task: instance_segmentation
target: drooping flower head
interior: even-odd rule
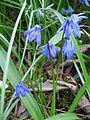
[[[56,54],[60,52],[59,48],[56,46],[50,43],[49,43],[45,45],[44,44],[42,54],[47,56],[47,57],[50,61],[50,56],[51,54],[52,58],[56,58]],[[48,46],[49,44],[49,48]],[[49,52],[49,50],[50,50],[50,51]]]
[[[88,1],[89,0],[80,0],[81,3],[87,5],[85,6],[90,6],[90,5]]]
[[[71,39],[66,39],[66,40],[62,49],[62,51],[65,58],[66,56],[68,61],[69,60],[72,58],[73,54],[77,52],[77,51],[73,42]]]
[[[72,14],[71,17],[67,18],[63,23],[59,29],[58,28],[57,35],[62,29],[65,34],[66,38],[70,38],[68,37],[72,34],[70,33],[73,33],[75,37],[79,37],[80,39],[81,35],[79,22],[83,19],[86,19],[87,17],[82,15],[84,14],[82,13],[78,14]]]
[[[70,18],[69,17],[70,21],[72,21],[76,23],[80,23],[81,21],[81,20],[89,18],[88,17],[83,15],[86,13],[82,13],[78,14],[72,14]]]
[[[72,32],[76,37],[77,35],[80,39],[81,36],[79,24],[74,22],[69,19],[66,19],[58,30],[57,33],[58,34],[62,29],[64,33],[66,37],[66,38],[70,38],[69,37],[71,34]]]
[[[21,83],[23,82],[19,82],[16,86],[16,97],[19,98],[21,96],[25,97],[28,92],[29,94],[29,89],[25,86],[23,86],[25,85]]]
[[[32,42],[35,38],[36,39],[37,47],[40,45],[41,41],[41,26],[39,25],[35,25],[34,27],[24,32],[24,35],[28,35],[29,33],[29,37],[28,42]]]

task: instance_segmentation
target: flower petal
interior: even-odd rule
[[[19,98],[20,96],[20,86],[21,85],[17,84],[16,89],[16,97]]]
[[[24,90],[25,91],[29,93],[29,89],[25,86],[24,85],[23,83],[22,85],[21,85]]]
[[[75,52],[76,52],[76,49],[73,42],[71,41],[73,40],[67,39],[64,44],[64,47],[63,45],[62,51],[64,55],[64,57],[67,57],[67,60],[70,60]]]
[[[35,25],[34,27],[30,29],[25,31],[24,34],[25,35],[31,34],[34,30],[35,32],[35,27],[36,29]]]
[[[60,51],[57,46],[53,46],[55,45],[49,43],[49,48],[48,48],[48,44],[46,44],[43,48],[42,54],[47,56],[47,57],[50,61],[50,55],[51,53],[52,58],[56,58],[56,54]],[[49,52],[49,51],[50,48],[50,53]]]
[[[40,45],[41,41],[41,26],[39,25],[35,25],[34,27],[29,30],[25,31],[24,34],[24,35],[28,35],[29,33],[29,37],[28,42],[32,42],[35,38],[36,39],[37,47]]]

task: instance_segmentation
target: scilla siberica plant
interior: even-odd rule
[[[21,108],[22,104],[20,106],[18,103],[22,102],[28,111],[31,119],[38,120],[45,120],[43,119],[49,120],[55,119],[55,120],[60,118],[62,120],[62,118],[75,120],[79,118],[71,117],[71,116],[74,111],[78,104],[86,89],[90,99],[90,79],[88,67],[86,67],[86,62],[89,61],[88,57],[81,53],[79,49],[81,45],[79,47],[77,39],[81,38],[81,34],[85,32],[86,36],[86,41],[90,34],[85,30],[81,31],[81,27],[87,27],[81,23],[82,20],[88,18],[80,11],[85,11],[88,16],[89,8],[82,5],[78,8],[79,5],[84,4],[87,6],[90,6],[89,0],[78,0],[80,1],[74,0],[70,1],[71,0],[58,0],[56,3],[55,0],[48,1],[44,0],[35,1],[31,0],[30,1],[26,0],[22,2],[16,0],[15,2],[9,2],[11,7],[13,8],[13,6],[18,10],[19,10],[15,16],[18,14],[18,17],[11,20],[10,21],[11,15],[10,18],[4,9],[10,8],[3,5],[8,3],[1,4],[2,12],[1,19],[1,23],[5,23],[0,26],[5,29],[1,29],[0,38],[1,43],[0,48],[0,61],[1,73],[4,72],[1,92],[0,109],[0,120],[5,120],[14,118],[14,116],[12,117],[12,113],[16,110],[15,106],[18,105],[18,108]],[[57,94],[57,86],[59,81],[64,80],[63,78],[67,79],[67,76],[63,72],[63,63],[68,63],[67,61],[71,59],[74,64],[76,69],[78,74],[80,78],[82,84],[78,90],[78,95],[76,92],[75,99],[71,105],[72,100],[70,100],[67,113],[62,115],[54,115],[58,113],[56,109],[58,104],[57,97],[56,92]],[[43,94],[43,85],[45,82],[49,83],[53,85],[52,93],[53,93],[50,99],[50,109],[46,108],[48,99],[44,99],[48,96],[45,94]],[[46,68],[46,61],[44,60],[48,60],[52,73],[49,75],[45,74],[43,70],[43,64]],[[6,86],[8,80],[11,87],[9,87],[16,89],[9,93],[9,97],[7,100],[7,91]],[[25,38],[21,33],[25,27],[25,23],[28,28],[29,29],[24,32]],[[21,119],[25,118],[26,120],[28,116],[25,113],[25,116],[17,116]],[[9,29],[7,25],[11,25],[8,23],[13,23],[13,26],[10,27],[11,30],[7,31]],[[8,34],[8,40],[7,35],[6,33],[4,38],[3,34],[5,30]],[[13,54],[18,59],[13,61]],[[73,57],[74,54],[77,55],[77,58]],[[20,99],[15,99],[15,93],[17,98],[22,98]],[[12,35],[10,35],[12,28],[13,27]],[[61,16],[61,11],[65,16]],[[45,79],[49,78],[50,75],[50,81]],[[26,39],[26,41],[19,41]],[[78,58],[79,67],[77,63]],[[26,83],[22,81],[27,80]],[[59,106],[62,107],[61,102]],[[62,23],[59,25],[59,21]],[[60,27],[58,30],[57,26]],[[69,119],[68,117],[68,112],[69,113]],[[49,118],[49,116],[54,116],[52,117]],[[73,5],[72,1],[75,3]],[[30,46],[30,51],[28,50]],[[28,52],[29,54],[25,56]],[[62,116],[65,115],[66,117]],[[18,39],[18,41],[15,40]],[[2,79],[2,74],[1,77]],[[67,110],[67,105],[66,108]],[[15,25],[14,24],[15,21]]]
[[[70,60],[75,52],[77,52],[74,44],[72,40],[70,39],[66,39],[66,40],[62,49],[62,51],[64,54],[63,53],[64,57],[67,57],[67,60]]]
[[[63,31],[64,35],[65,33],[66,40],[63,47],[62,46],[63,57],[66,57],[68,61],[69,60],[73,57],[73,54],[77,52],[77,51],[73,42],[72,39],[69,38],[72,33],[73,33],[75,37],[79,37],[79,38],[81,37],[81,33],[80,28],[85,25],[81,25],[78,23],[82,22],[80,21],[87,18],[88,17],[84,16],[84,13],[79,13],[81,14],[73,14],[68,18],[65,20],[64,21],[58,30],[57,33],[58,34],[61,32],[59,31]],[[29,35],[28,42],[32,42],[35,38],[36,40],[36,47],[39,47],[41,43],[41,26],[39,25],[35,25],[35,26],[28,30],[24,32],[24,35]],[[42,51],[42,55],[45,55],[48,59],[49,61],[51,58],[55,59],[58,52],[59,54],[60,50],[57,46],[56,46],[48,42],[46,42],[48,43],[41,48],[43,48]],[[27,93],[29,93],[29,89],[22,84],[22,82],[19,82],[16,87],[16,94],[17,98],[21,96],[24,96],[22,97],[26,96]]]

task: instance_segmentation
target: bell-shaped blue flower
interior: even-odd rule
[[[63,55],[65,57],[67,57],[67,60],[70,60],[75,52],[77,52],[77,51],[73,42],[71,39],[66,39],[66,40],[62,49]]]
[[[57,35],[62,29],[64,33],[66,37],[66,38],[70,38],[69,37],[71,34],[72,32],[76,38],[77,35],[80,39],[81,35],[79,24],[72,21],[68,19],[66,20],[65,20],[59,29],[58,28]]]
[[[90,6],[90,5],[88,1],[89,0],[80,0],[81,3],[87,5],[85,6]]]
[[[70,38],[68,37],[72,34],[70,33],[73,33],[75,37],[79,37],[80,39],[81,35],[79,22],[83,19],[86,19],[87,17],[82,15],[85,13],[81,13],[79,14],[74,14],[70,16],[72,17],[67,18],[63,23],[59,29],[58,28],[57,35],[62,29],[65,34],[66,38]]]
[[[35,38],[36,40],[37,47],[40,45],[41,41],[41,26],[39,25],[35,25],[34,27],[24,32],[24,35],[28,35],[29,33],[29,37],[28,42],[32,42]]]
[[[29,89],[28,88],[24,86],[25,85],[21,83],[23,82],[19,82],[16,86],[16,97],[19,98],[21,96],[25,97],[28,92],[29,94]]]
[[[47,57],[50,61],[50,55],[53,56],[51,57],[55,59],[57,54],[58,53],[60,52],[59,48],[56,46],[50,43],[49,43],[45,45],[44,44],[42,54],[47,56]],[[49,46],[48,47],[48,45],[49,45]]]

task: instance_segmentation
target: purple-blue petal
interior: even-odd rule
[[[67,20],[64,20],[63,24],[61,26],[58,30],[56,34],[59,34],[61,30],[63,30],[67,24]]]
[[[73,27],[73,32],[76,38],[77,35],[80,39],[81,35],[80,28],[78,24],[75,24],[71,27]]]
[[[51,47],[50,52],[50,53],[52,57],[52,58],[56,58],[56,50],[52,48],[54,47]]]
[[[52,58],[56,58],[56,54],[60,52],[60,51],[57,46],[52,45],[54,44],[49,44],[49,50],[48,48],[48,44],[46,44],[43,48],[42,54],[47,56],[47,57],[50,61],[50,56],[51,54]],[[50,48],[50,53],[49,51]]]
[[[20,95],[24,97],[25,97],[28,92],[29,94],[29,89],[28,88],[24,86],[25,85],[21,83],[23,82],[19,82],[16,87],[16,97],[19,98],[20,96]]]
[[[32,42],[36,37],[36,32],[34,30],[30,35],[28,41],[28,42]]]
[[[32,42],[35,38],[36,39],[37,47],[40,45],[41,41],[41,26],[39,25],[35,25],[34,27],[29,30],[25,31],[24,34],[24,35],[28,35],[29,33],[29,37],[28,42]]]
[[[23,97],[25,97],[27,92],[22,88],[22,85],[20,91],[20,92]]]
[[[66,28],[65,29],[65,33],[67,39],[70,35],[72,30],[71,28],[71,24],[72,23],[68,22]]]
[[[25,35],[31,34],[34,30],[35,32],[35,27],[36,29],[35,25],[34,27],[30,29],[25,31],[24,34]]]
[[[25,90],[23,91],[29,92],[29,89],[25,86],[23,85],[25,84],[21,84],[21,87]]]
[[[17,85],[16,88],[16,97],[19,98],[20,96],[20,85]]]
[[[43,49],[42,54],[47,56],[47,57],[50,61],[50,55],[47,44],[43,47]]]
[[[73,40],[67,39],[64,44],[64,47],[63,45],[62,51],[64,55],[64,57],[67,57],[67,60],[70,60],[75,52],[76,52],[76,49],[73,42],[71,41]]]

